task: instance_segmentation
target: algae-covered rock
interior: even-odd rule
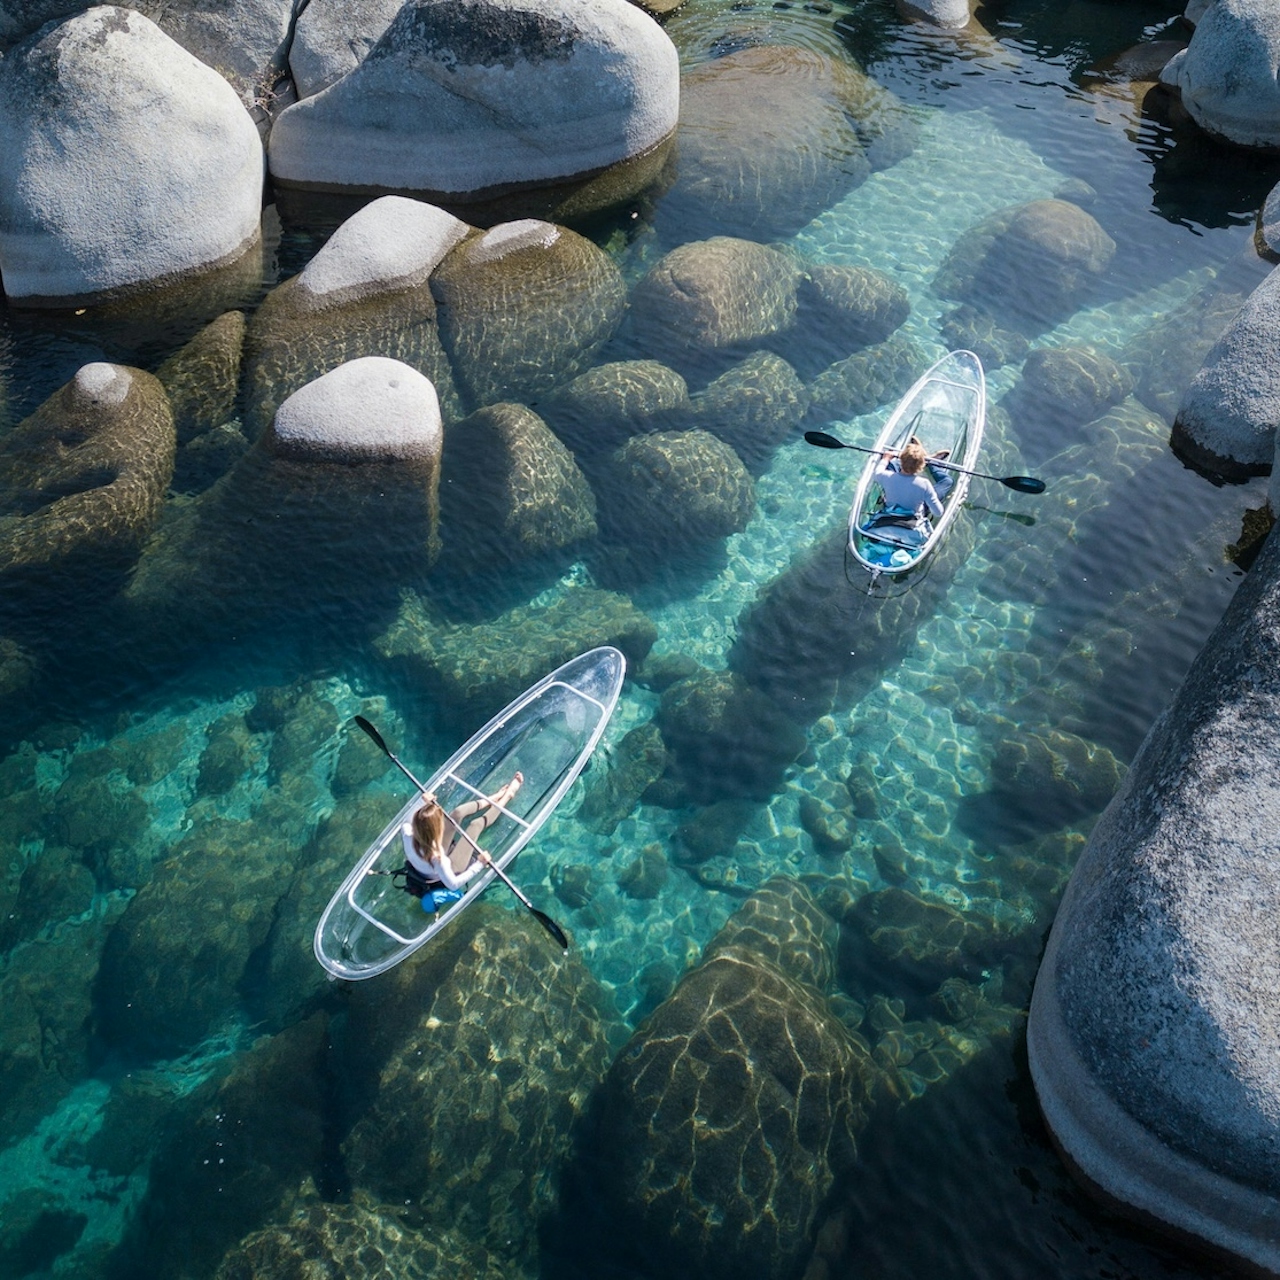
[[[594,1104],[590,1137],[571,1173],[579,1188],[607,1214],[609,1237],[587,1243],[610,1259],[632,1265],[631,1248],[641,1254],[648,1274],[691,1274],[714,1280],[780,1280],[800,1273],[811,1250],[821,1207],[837,1179],[852,1163],[857,1135],[865,1123],[876,1073],[866,1048],[852,1037],[818,993],[743,947],[729,944],[684,977],[672,995],[652,1013],[613,1063]]]
[[[505,403],[489,406],[450,426],[446,434],[441,483],[441,515],[445,560],[452,569],[489,570],[494,566],[564,551],[596,536],[595,497],[573,456],[536,413],[520,404]]]
[[[448,1224],[433,1223],[426,1229],[399,1205],[374,1205],[358,1195],[349,1203],[316,1202],[298,1210],[288,1220],[251,1233],[227,1252],[213,1280],[310,1280],[314,1277],[358,1277],[362,1280],[432,1280],[445,1274],[477,1280],[518,1280],[520,1275],[504,1257],[496,1255]]]
[[[473,231],[467,224],[431,204],[388,195],[370,203],[343,222],[300,274],[286,281],[267,295],[254,317],[246,338],[246,414],[249,433],[255,438],[270,422],[277,407],[295,391],[344,363],[369,355],[396,359],[420,372],[434,385],[446,420],[462,415],[451,367],[441,344],[436,304],[428,278],[448,252]]]
[[[745,528],[755,509],[754,481],[733,449],[707,431],[658,432],[634,437],[611,456],[607,477],[598,481],[601,533],[606,540],[626,546],[634,554],[653,557],[726,537]]]
[[[1115,243],[1092,216],[1074,204],[1057,199],[1034,201],[1000,210],[961,235],[937,273],[933,287],[940,296],[968,302],[1032,335],[1060,322],[1079,307],[1100,282],[1116,250]]]
[[[274,905],[285,889],[293,853],[287,844],[241,822],[225,821],[207,823],[184,837],[133,898],[109,938],[103,960],[105,976],[98,995],[103,1030],[116,1045],[169,1057],[191,1049],[239,1006],[239,985],[252,954],[264,942],[272,925]]]
[[[764,340],[789,328],[795,318],[797,289],[803,269],[791,255],[769,246],[738,238],[721,236],[680,246],[661,258],[633,290],[631,326],[642,349],[679,371],[699,368],[710,353],[733,353],[761,345]]]
[[[457,245],[439,264],[430,281],[438,305],[441,335],[468,410],[508,399],[524,402],[575,377],[590,364],[596,351],[616,330],[627,306],[622,274],[611,258],[584,236],[549,222],[528,219],[500,224]]]
[[[49,1113],[91,1070],[92,993],[98,977],[104,940],[123,909],[122,901],[110,897],[101,910],[79,919],[65,921],[12,952],[0,972],[0,1125],[13,1142]]]
[[[447,721],[461,728],[474,729],[542,676],[582,652],[601,645],[613,645],[623,652],[631,668],[641,663],[658,636],[654,623],[624,595],[576,585],[549,602],[518,606],[489,622],[472,625],[448,622],[430,611],[415,593],[406,593],[396,620],[372,646],[379,657],[402,669],[429,692]]]
[[[640,901],[656,898],[668,880],[669,864],[661,845],[655,842],[642,847],[637,856],[620,869],[616,878],[617,886],[627,896]]]
[[[537,400],[537,410],[554,432],[576,455],[589,456],[614,450],[631,436],[647,430],[663,429],[671,419],[685,417],[691,407],[685,378],[656,360],[629,360],[598,365]]]
[[[1011,408],[1016,422],[1020,415],[1032,414],[1059,423],[1067,430],[1092,421],[1125,399],[1133,390],[1134,382],[1130,373],[1100,350],[1084,346],[1036,348],[1027,356],[1015,394],[1017,409]]]
[[[155,377],[140,370],[104,363],[84,365],[73,378],[0,441],[0,582],[21,575],[79,573],[92,574],[126,565],[136,556],[156,522],[173,472],[175,448],[173,417],[165,391]]]
[[[803,882],[775,876],[759,888],[736,909],[712,940],[704,953],[704,960],[731,948],[741,948],[768,962],[790,978],[823,992],[829,991],[834,977],[838,927]]]
[[[675,834],[674,853],[677,862],[687,869],[695,869],[708,860],[731,855],[744,831],[759,811],[758,804],[751,801],[731,798],[717,800],[701,806],[677,827]],[[687,799],[687,785],[681,792]]]
[[[254,762],[256,754],[255,744],[241,713],[233,712],[222,717],[210,727],[207,741],[198,761],[196,789],[199,796],[213,796],[225,794],[245,776]]]
[[[92,872],[76,850],[47,843],[38,857],[24,868],[18,881],[16,894],[0,919],[0,953],[35,936],[52,922],[79,916],[91,907],[95,891],[95,880]]]
[[[878,170],[900,160],[914,146],[914,126],[905,105],[846,60],[795,46],[757,45],[708,62],[686,72],[681,81],[680,124],[677,133],[680,178],[659,207],[659,219],[696,232],[719,231],[763,241],[791,236]]]
[[[467,936],[451,945],[450,954],[393,970],[382,985],[365,984],[351,1004],[350,1070],[366,1075],[375,1092],[343,1144],[351,1183],[382,1202],[416,1204],[429,1221],[448,1222],[470,1237],[495,1242],[515,1261],[528,1261],[536,1254],[537,1218],[554,1207],[557,1168],[568,1153],[572,1129],[593,1084],[601,1078],[624,1031],[611,1002],[574,951],[563,958],[530,916],[481,902],[463,918]]]
[[[999,323],[999,319],[970,304],[962,304],[941,318],[939,335],[949,350],[966,349],[977,355],[986,370],[991,371],[1008,364],[1015,364],[1025,359],[1030,343],[1024,335]]]
[[[732,447],[752,474],[761,474],[775,449],[794,434],[809,408],[809,394],[794,368],[778,355],[758,351],[722,374],[693,398],[692,422]]]
[[[155,373],[168,395],[173,414],[177,442],[180,448],[235,418],[246,324],[244,312],[231,311],[210,322],[177,352],[164,361]]]
[[[1048,728],[1035,732],[1010,726],[1010,731],[998,741],[992,764],[992,781],[997,788],[1019,795],[1042,811],[1047,810],[1060,817],[1096,814],[1104,808],[1119,788],[1125,773],[1124,767],[1107,748],[1061,730]]]
[[[652,721],[647,721],[629,731],[615,747],[605,770],[598,766],[591,772],[578,814],[579,821],[598,834],[609,836],[620,821],[632,813],[647,788],[661,776],[666,764],[667,754],[660,731]]]
[[[928,365],[916,343],[897,334],[886,341],[847,357],[828,367],[809,384],[809,422],[824,422],[860,416],[899,398]]]
[[[786,355],[804,367],[819,369],[858,350],[884,342],[905,322],[911,310],[907,291],[883,271],[861,266],[814,263],[807,265],[798,286],[796,315],[793,329],[786,337]]]
[[[162,1140],[151,1164],[147,1191],[136,1211],[120,1253],[131,1265],[132,1273],[167,1280],[211,1274],[226,1250],[253,1230],[290,1213],[301,1182],[323,1162],[329,1084],[326,1066],[328,1019],[317,1015],[275,1036],[261,1038],[248,1052],[235,1056],[188,1096],[172,1100],[165,1117]]]
[[[776,788],[786,767],[800,755],[806,744],[802,730],[765,693],[730,672],[710,672],[675,683],[663,694],[656,720],[668,747],[674,754],[675,770],[689,789],[705,804],[720,798],[767,799]]]

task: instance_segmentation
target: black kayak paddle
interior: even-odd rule
[[[557,923],[547,915],[533,906],[527,897],[475,842],[471,837],[446,814],[447,818],[457,831],[471,846],[477,855],[512,892],[563,950],[567,955],[570,943],[567,936]],[[353,720],[405,775],[420,793],[426,794],[423,785],[390,749],[376,727],[364,717],[357,715]]]
[[[1000,477],[964,468],[950,462],[931,457],[927,464],[973,476],[995,480],[1009,488],[1029,494],[1039,494],[1045,491],[1046,485],[1043,480],[1028,476],[1014,476]],[[870,454],[880,454],[881,450],[843,442],[828,434],[820,431],[806,431],[804,437],[809,444],[828,449],[850,449]]]

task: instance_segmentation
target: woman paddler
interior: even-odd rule
[[[477,798],[458,805],[447,816],[433,793],[424,793],[423,802],[402,826],[402,839],[407,865],[411,873],[409,887],[416,891],[415,878],[421,882],[421,903],[424,911],[431,912],[462,897],[465,885],[489,865],[490,859],[475,843],[481,833],[501,816],[500,806],[506,805],[524,782],[522,773],[517,771],[509,782],[491,796]],[[473,819],[464,830],[462,823],[468,818]]]

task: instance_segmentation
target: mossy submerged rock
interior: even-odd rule
[[[134,1274],[169,1280],[212,1273],[225,1252],[246,1234],[291,1211],[303,1181],[323,1160],[329,1082],[326,1061],[329,1033],[327,1016],[318,1014],[274,1036],[262,1037],[251,1049],[228,1060],[188,1096],[170,1099],[146,1192],[136,1210],[118,1256]]]
[[[997,742],[992,765],[992,781],[996,787],[1018,795],[1042,808],[1079,815],[1100,813],[1118,789],[1125,775],[1125,768],[1109,749],[1062,730],[1047,727],[1035,732],[1010,726],[1010,731]]]
[[[996,318],[970,304],[962,304],[941,318],[940,337],[949,350],[964,349],[975,353],[987,371],[992,371],[1005,365],[1018,363],[1026,357],[1030,343],[1024,335],[1001,325]]]
[[[358,1195],[349,1203],[318,1202],[299,1209],[286,1221],[254,1231],[226,1253],[213,1280],[310,1280],[314,1277],[358,1277],[362,1280],[432,1280],[443,1275],[464,1276],[471,1280],[520,1280],[521,1274],[504,1258],[493,1254],[449,1225],[434,1223],[425,1229],[399,1206],[373,1204]]]
[[[649,900],[658,897],[669,877],[669,864],[661,845],[655,841],[642,847],[636,857],[621,868],[616,877],[618,888],[628,897],[639,900]]]
[[[811,1250],[821,1207],[836,1179],[852,1164],[857,1134],[865,1123],[877,1073],[866,1049],[851,1036],[816,991],[786,975],[742,945],[726,945],[683,978],[672,995],[652,1013],[615,1060],[592,1106],[588,1139],[571,1174],[608,1216],[608,1238],[589,1242],[598,1252],[627,1264],[641,1261],[646,1273],[695,1274],[713,1280],[779,1280],[799,1274]]]
[[[441,482],[441,517],[444,561],[451,569],[492,570],[493,566],[564,552],[597,536],[595,496],[572,455],[535,412],[521,404],[503,403],[487,407],[450,426],[446,433]]]
[[[718,377],[692,399],[691,424],[716,436],[731,447],[754,476],[764,472],[775,449],[791,437],[804,419],[809,406],[809,394],[794,368],[780,356],[769,352],[756,352]]]
[[[597,481],[602,539],[625,546],[634,554],[659,556],[688,546],[722,539],[745,528],[755,509],[754,481],[733,449],[706,431],[659,432],[634,437],[612,455],[605,476]]]
[[[830,263],[807,263],[797,291],[797,311],[792,329],[784,337],[778,350],[809,376],[857,351],[886,341],[906,320],[910,313],[910,300],[906,290],[886,273],[873,268]]]
[[[634,811],[646,789],[662,774],[666,764],[667,752],[660,731],[652,721],[647,721],[630,730],[615,747],[605,768],[596,767],[589,776],[584,796],[578,811],[578,820],[598,834],[610,836],[618,823]]]
[[[708,355],[719,353],[735,354],[789,328],[795,318],[797,289],[803,268],[791,254],[744,239],[721,236],[680,246],[661,258],[632,291],[630,325],[639,347],[678,371],[700,369]]]
[[[842,359],[821,372],[809,385],[808,422],[819,423],[846,419],[868,413],[901,397],[928,364],[917,344],[898,334],[886,341]]]
[[[552,602],[518,606],[491,621],[472,625],[448,622],[435,615],[415,593],[405,593],[396,621],[373,644],[378,657],[404,669],[430,692],[448,723],[471,731],[540,678],[585,650],[605,644],[620,648],[632,668],[641,663],[658,636],[655,624],[624,595],[585,587],[571,587]]]
[[[934,289],[941,296],[970,303],[1031,335],[1060,322],[1077,309],[1099,283],[1116,250],[1116,244],[1091,215],[1071,202],[1055,199],[1034,201],[1000,210],[961,235],[935,276]]]
[[[460,243],[442,260],[430,280],[438,306],[441,336],[468,410],[510,399],[524,401],[574,378],[591,363],[596,352],[616,331],[626,309],[626,291],[619,268],[599,247],[577,233],[549,222],[527,219],[502,224]]]
[[[765,694],[729,671],[703,673],[676,683],[663,693],[656,720],[674,757],[676,773],[703,805],[718,799],[769,799],[785,770],[805,748],[804,732]]]
[[[658,208],[659,223],[711,230],[763,241],[791,236],[878,170],[900,160],[914,146],[915,128],[906,106],[847,61],[795,46],[758,44],[687,70],[681,81],[680,125],[677,132],[680,178]]]
[[[162,385],[149,373],[119,365],[95,362],[82,367],[73,378],[0,441],[0,557],[0,581],[38,573],[44,576],[122,568],[137,555],[156,523],[173,472],[175,441],[172,413]]]
[[[384,1203],[415,1203],[430,1221],[449,1222],[471,1238],[495,1241],[514,1262],[529,1261],[536,1251],[536,1222],[554,1203],[557,1167],[569,1151],[574,1123],[626,1032],[610,999],[575,953],[562,958],[530,915],[482,901],[454,926],[446,953],[433,951],[352,993],[347,1071],[373,1091],[342,1146],[351,1183]]]
[[[449,251],[474,231],[465,223],[432,204],[389,195],[373,201],[344,221],[301,273],[271,290],[255,314],[246,338],[246,417],[249,436],[256,438],[270,422],[278,406],[297,390],[342,364],[368,355],[397,359],[423,374],[435,387],[445,419],[459,418],[462,411],[451,368],[440,339],[436,304],[428,278]]]
[[[206,325],[176,353],[161,364],[155,373],[169,397],[179,448],[235,419],[246,325],[244,312],[230,311]]]
[[[631,360],[606,363],[591,369],[537,400],[536,409],[557,436],[577,455],[590,456],[612,451],[633,435],[650,430],[665,429],[672,418],[683,419],[691,409],[686,381],[677,372],[656,360]]]
[[[1124,400],[1134,390],[1134,381],[1129,372],[1103,352],[1089,346],[1038,347],[1029,353],[1024,364],[1020,381],[1013,394],[1016,407],[1008,406],[1016,421],[1021,413],[1051,418],[1066,430],[1093,421]]]

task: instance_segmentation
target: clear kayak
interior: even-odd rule
[[[874,446],[876,453],[900,450],[915,436],[930,455],[946,450],[947,456],[943,463],[931,458],[926,470],[938,489],[944,515],[915,522],[887,507],[875,474],[880,464],[879,455],[869,459],[861,475],[850,512],[848,542],[852,555],[873,577],[904,574],[918,566],[937,547],[961,509],[969,487],[970,477],[957,468],[974,469],[985,428],[986,400],[985,380],[981,362],[971,351],[952,351],[927,370],[904,396],[887,421]]]
[[[621,651],[603,646],[580,655],[543,678],[482,727],[424,783],[447,811],[468,800],[493,794],[520,770],[524,782],[497,819],[480,837],[480,844],[499,868],[505,869],[556,808],[589,760],[610,719],[622,687],[626,665]],[[351,980],[368,979],[393,967],[426,943],[472,903],[495,875],[491,869],[473,878],[462,898],[428,915],[417,898],[400,886],[404,877],[392,877],[405,863],[400,830],[421,801],[415,793],[384,829],[346,877],[322,914],[314,935],[315,958],[333,977]]]

